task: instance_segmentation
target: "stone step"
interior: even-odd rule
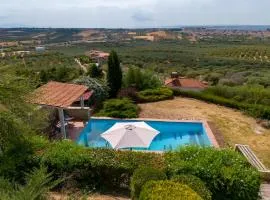
[[[270,184],[262,184],[261,187],[261,194],[262,200],[270,200]]]

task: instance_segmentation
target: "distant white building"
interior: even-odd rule
[[[45,47],[41,46],[37,46],[36,48],[35,46],[35,49],[37,52],[41,52],[45,51]]]

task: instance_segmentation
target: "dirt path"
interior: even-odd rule
[[[63,194],[52,192],[51,192],[49,196],[49,200],[64,200],[77,199],[94,200],[130,200],[130,198],[117,196],[107,195],[94,194],[90,195],[81,195],[77,194],[69,195]]]
[[[87,72],[87,68],[82,64],[81,63],[77,58],[75,58],[75,62],[79,65],[84,72]]]
[[[266,166],[270,167],[270,131],[263,128],[256,123],[256,120],[238,111],[224,107],[213,104],[209,104],[198,100],[185,98],[175,98],[174,100],[170,100],[153,103],[144,104],[140,104],[141,112],[139,117],[144,118],[169,119],[203,119],[208,120],[214,122],[216,126],[220,131],[224,138],[226,145],[233,147],[236,143],[243,144],[248,144],[256,153]]]

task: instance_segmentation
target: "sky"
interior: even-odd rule
[[[41,27],[64,28],[130,28],[165,27],[187,25],[270,25],[270,0],[0,0],[0,27]]]

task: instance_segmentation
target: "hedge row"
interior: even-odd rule
[[[161,169],[165,168],[163,156],[153,153],[147,153],[127,151],[116,151],[112,149],[100,149],[88,148],[76,145],[69,141],[53,142],[45,148],[38,147],[36,158],[38,162],[48,167],[49,171],[55,172],[54,173],[55,178],[59,178],[65,176],[70,178],[66,179],[66,186],[71,184],[80,187],[90,187],[102,190],[119,189],[128,188],[129,184],[130,178],[136,168],[146,165],[154,168]]]
[[[164,173],[168,174],[168,178],[173,180],[178,183],[187,185],[204,199],[208,199],[209,193],[201,191],[210,190],[213,195],[211,198],[219,200],[253,200],[257,199],[260,186],[260,177],[258,172],[250,166],[246,160],[239,154],[231,150],[217,150],[212,148],[186,147],[180,149],[176,151],[168,152],[164,154],[148,153],[128,151],[116,151],[112,149],[104,149],[88,148],[74,144],[73,142],[67,141],[55,142],[51,143],[36,138],[33,142],[35,144],[34,149],[36,153],[32,163],[46,165],[51,173],[52,171],[55,178],[59,178],[66,177],[62,187],[75,187],[96,189],[100,191],[109,191],[130,190],[130,180],[136,169],[145,167],[154,169],[144,171],[134,179],[135,175],[132,179],[133,185],[131,188],[137,198],[141,187],[148,180],[159,180],[165,178]],[[183,178],[182,174],[186,175],[188,174],[196,176],[205,183],[207,189],[196,179],[188,177]],[[204,192],[206,196],[202,195]]]
[[[142,91],[138,92],[137,97],[139,102],[143,103],[146,102],[154,102],[163,100],[172,99],[173,97],[173,93],[171,89],[167,88],[157,88],[155,89],[149,89]]]
[[[106,117],[125,118],[134,118],[138,117],[139,109],[139,107],[130,100],[126,98],[122,98],[124,99],[112,99],[108,100],[103,103],[103,107],[99,112],[94,115],[98,116]]]
[[[206,185],[213,195],[212,199],[223,200],[257,200],[260,186],[260,177],[258,171],[251,167],[244,157],[232,150],[217,150],[210,147],[204,148],[190,146],[188,147],[182,148],[174,152],[169,152],[165,154],[165,160],[167,164],[167,171],[170,177],[180,174],[191,174],[201,179]]]
[[[202,92],[186,91],[181,90],[177,89],[173,89],[173,92],[175,96],[182,96],[187,97],[194,98],[212,103],[221,105],[232,108],[241,110],[253,117],[258,118],[266,119],[270,120],[270,106],[259,105],[253,104],[241,103],[234,100],[228,99],[218,96],[207,93]]]

